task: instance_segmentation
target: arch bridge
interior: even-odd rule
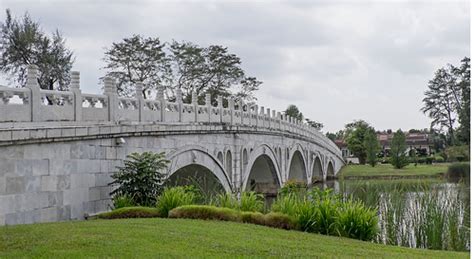
[[[165,152],[170,162],[166,175],[171,176],[182,168],[191,165],[198,165],[209,169],[227,191],[238,192],[249,190],[265,193],[273,193],[290,179],[308,184],[335,177],[344,163],[341,152],[335,144],[318,131],[295,119],[264,108],[229,99],[225,108],[222,96],[218,98],[217,107],[211,104],[210,96],[206,95],[205,104],[199,104],[195,92],[190,103],[182,103],[181,92],[177,91],[177,102],[166,101],[161,88],[155,100],[143,99],[141,83],[136,85],[137,95],[133,98],[118,97],[114,82],[105,78],[103,94],[87,94],[80,91],[79,72],[73,72],[69,91],[53,91],[39,89],[36,78],[36,67],[30,66],[28,70],[27,88],[0,87],[0,225],[76,219],[83,219],[86,215],[105,211],[110,208],[111,175],[129,153],[149,151]]]

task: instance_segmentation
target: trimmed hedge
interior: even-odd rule
[[[102,219],[110,219],[131,218],[145,218],[160,217],[160,212],[159,210],[155,208],[145,207],[126,207],[122,208],[116,209],[112,211],[99,214],[95,217]]]
[[[243,212],[233,209],[204,205],[184,205],[174,209],[169,212],[169,218],[176,218],[198,219],[207,220],[217,220],[239,222],[247,223],[289,230],[292,229],[296,229],[296,224],[294,219],[287,215],[280,213],[275,213],[273,212],[265,215],[259,212]]]
[[[462,163],[455,163],[451,164],[448,168],[447,177],[450,178],[470,178],[470,163],[466,163],[464,162]]]

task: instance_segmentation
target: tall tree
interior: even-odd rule
[[[39,71],[38,83],[42,89],[47,89],[51,90],[55,89],[62,90],[66,90],[70,81],[70,71],[74,61],[73,52],[66,48],[64,39],[57,29],[49,38],[41,29],[39,23],[32,20],[27,12],[21,19],[14,19],[9,9],[6,9],[6,21],[0,24],[0,71],[9,75],[10,80],[17,83],[21,86],[26,86],[26,75],[27,66],[33,64],[37,66]]]
[[[455,67],[452,72],[457,78],[456,83],[461,92],[461,103],[459,111],[459,121],[460,125],[458,131],[459,140],[466,144],[470,145],[470,58],[466,57],[461,60],[461,64],[459,68]]]
[[[324,126],[324,124],[316,121],[314,121],[310,119],[307,118],[305,119],[307,124],[312,127],[318,130],[318,131],[322,129]]]
[[[347,142],[348,148],[359,160],[359,164],[365,164],[367,157],[367,150],[364,144],[364,141],[366,134],[370,127],[368,123],[362,120],[359,120],[345,125],[346,133],[345,141]]]
[[[400,169],[404,167],[409,164],[408,159],[406,153],[407,148],[406,143],[406,138],[404,132],[399,129],[394,135],[391,141],[391,146],[390,144],[391,150],[390,149],[391,157],[391,163],[396,169]]]
[[[376,165],[377,161],[377,154],[380,150],[380,145],[377,139],[377,136],[375,130],[371,127],[369,127],[365,133],[364,140],[364,146],[366,150],[367,156],[367,162],[373,167]]]
[[[302,112],[300,112],[297,106],[292,104],[287,107],[287,108],[284,112],[284,114],[289,116],[292,117],[296,118],[298,120],[303,120],[303,116]]]
[[[135,84],[141,81],[144,85],[142,92],[146,99],[157,87],[162,81],[165,74],[169,72],[169,67],[164,50],[164,45],[159,38],[155,38],[151,37],[145,38],[139,35],[134,35],[131,37],[125,38],[120,42],[112,44],[111,48],[106,50],[104,60],[107,64],[104,68],[107,70],[106,76],[114,77],[117,81],[117,89],[119,94],[123,96],[132,96],[135,92]]]

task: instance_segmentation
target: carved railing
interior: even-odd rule
[[[89,94],[81,93],[80,86],[80,72],[72,72],[70,90],[66,91],[41,90],[36,77],[38,69],[34,66],[28,66],[27,88],[13,88],[0,86],[0,123],[11,122],[35,122],[58,121],[95,122],[110,122],[117,123],[123,121],[153,122],[202,123],[226,123],[232,125],[238,125],[282,131],[296,134],[315,139],[320,143],[324,143],[327,148],[337,154],[341,153],[336,145],[319,131],[301,121],[275,111],[240,101],[236,103],[231,97],[227,101],[228,107],[224,107],[223,97],[219,96],[217,100],[217,106],[212,105],[210,95],[206,94],[204,106],[197,103],[197,95],[193,92],[191,103],[183,103],[181,89],[177,90],[176,102],[165,100],[162,87],[159,89],[155,100],[144,99],[142,94],[143,86],[140,82],[136,86],[136,94],[134,98],[123,98],[118,96],[115,82],[110,78],[104,78],[104,94]],[[15,102],[10,101],[14,98]]]

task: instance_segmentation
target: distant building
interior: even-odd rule
[[[416,150],[418,156],[427,156],[433,154],[432,144],[433,144],[428,133],[419,132],[421,133],[405,133],[406,137],[407,153],[411,150]],[[377,132],[377,138],[381,147],[381,152],[378,156],[384,156],[388,157],[390,153],[390,144],[394,134],[391,132]],[[348,149],[347,144],[344,140],[340,139],[335,140],[335,144],[340,148],[343,157],[347,163],[359,163],[358,158]]]

